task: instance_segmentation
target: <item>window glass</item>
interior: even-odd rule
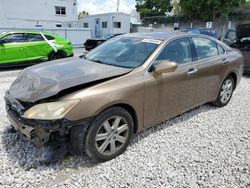
[[[225,38],[232,40],[232,41],[236,39],[236,32],[232,30],[229,30]]]
[[[129,38],[122,37],[120,38],[114,38],[107,41],[98,47],[89,52],[86,56],[88,60],[101,63],[106,64],[122,67],[133,68],[137,67],[143,64],[145,61],[152,53],[157,47],[161,41],[156,41],[158,42],[147,40],[142,39],[144,38],[139,38],[133,37]]]
[[[195,44],[196,52],[198,57],[198,61],[199,60],[212,57],[216,56],[220,53],[218,53],[217,44],[214,42],[208,39],[202,38],[193,38],[194,46]]]
[[[162,51],[157,58],[156,61],[163,60],[167,60],[175,62],[179,64],[183,64],[185,63],[192,62],[191,48],[190,45],[188,38],[183,38],[172,41],[168,44],[167,45]]]
[[[56,15],[66,15],[66,7],[63,7],[57,6],[56,5],[55,10]]]
[[[84,24],[83,22],[83,27],[86,28],[88,28],[88,23],[86,21]]]
[[[121,28],[121,22],[114,22],[113,25],[114,28]]]
[[[4,39],[5,43],[16,43],[25,42],[25,39],[23,34],[22,33],[18,33],[14,34],[8,35],[1,39]]]
[[[44,41],[43,37],[39,34],[28,34],[27,36],[27,40],[30,42],[40,41]]]
[[[107,22],[102,22],[102,28],[107,28]]]
[[[54,40],[55,38],[51,36],[47,35],[45,35],[46,39],[49,40]]]
[[[225,51],[222,47],[218,45],[219,56],[220,55],[221,55],[225,53]]]

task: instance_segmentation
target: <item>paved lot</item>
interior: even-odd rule
[[[100,164],[96,164],[89,160],[88,156],[78,157],[70,157],[61,163],[52,164],[48,166],[40,165],[37,161],[37,155],[38,151],[28,142],[19,137],[17,133],[7,133],[9,123],[5,116],[3,95],[15,77],[10,75],[6,77],[0,77],[0,171],[0,187],[99,187],[192,187],[250,187],[250,78],[246,77],[242,80],[239,86],[235,92],[232,100],[229,105],[223,108],[215,108],[209,105],[204,105],[168,121],[137,135],[133,138],[132,142],[125,153],[113,160]]]

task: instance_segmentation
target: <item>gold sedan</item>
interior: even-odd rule
[[[240,52],[229,47],[216,39],[201,35],[193,35],[175,32],[176,33],[145,33],[129,34],[116,37],[104,43],[84,56],[37,65],[23,70],[5,95],[7,113],[13,128],[21,133],[38,146],[48,147],[57,143],[61,146],[64,145],[72,154],[81,154],[85,152],[92,158],[98,161],[107,161],[121,154],[127,147],[133,134],[141,131],[151,126],[183,113],[200,105],[210,102],[219,108],[228,104],[236,87],[241,80],[243,69],[243,58]],[[54,156],[60,156],[55,151]],[[48,160],[53,161],[53,157]]]

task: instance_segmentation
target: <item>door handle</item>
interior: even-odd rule
[[[230,62],[227,58],[224,58],[222,61],[223,64],[226,64]]]
[[[198,69],[194,68],[190,68],[192,69],[188,70],[187,75],[190,76],[191,76],[198,72]]]

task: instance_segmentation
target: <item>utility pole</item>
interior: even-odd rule
[[[117,0],[117,12],[119,12],[120,2],[120,0]]]

